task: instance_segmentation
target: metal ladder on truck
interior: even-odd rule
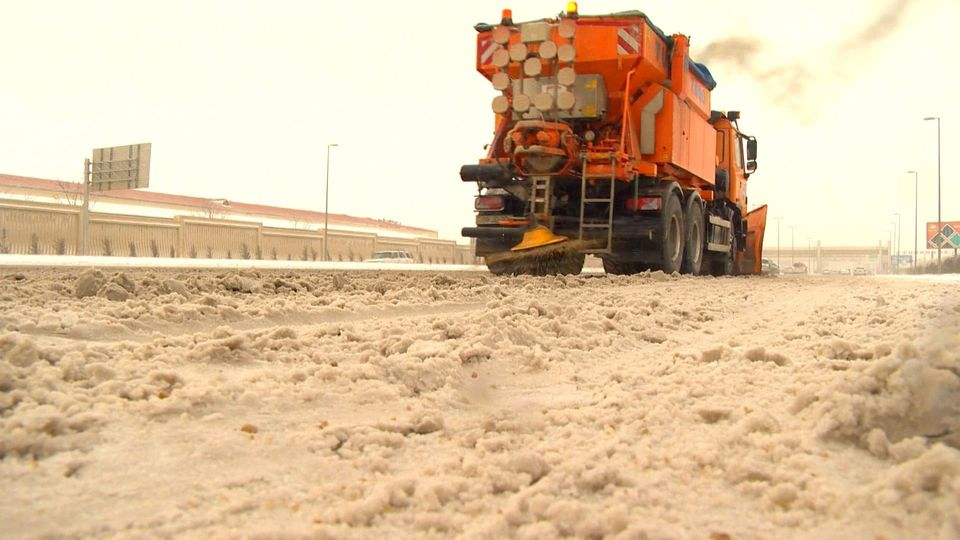
[[[551,214],[550,201],[552,196],[551,189],[551,180],[549,176],[532,176],[532,193],[530,199],[530,213],[536,218],[541,217],[549,220]],[[544,223],[547,227],[551,227],[552,223]]]
[[[587,158],[585,152],[582,161],[581,196],[579,227],[579,239],[583,242],[585,229],[606,230],[606,241],[604,246],[581,250],[585,253],[600,254],[608,254],[612,252],[613,219],[614,211],[614,199],[616,180],[616,169],[615,154],[611,153],[611,165],[609,174],[601,173],[587,173]],[[607,204],[607,222],[597,222],[585,223],[586,208],[588,204]],[[604,179],[609,180],[609,197],[586,197],[588,180],[599,180]]]

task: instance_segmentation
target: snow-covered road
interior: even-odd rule
[[[480,272],[330,270],[310,268],[0,269],[0,536],[357,537],[587,537],[666,538],[956,537],[960,535],[960,312],[956,280],[841,276],[694,278],[662,275],[499,278]]]

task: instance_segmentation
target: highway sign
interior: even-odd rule
[[[94,149],[91,162],[90,179],[90,188],[94,191],[101,191],[145,188],[149,187],[149,171],[151,148],[151,143],[140,144]]]
[[[960,222],[956,221],[943,221],[938,224],[937,222],[928,222],[926,230],[927,246],[928,249],[956,249],[960,248]]]

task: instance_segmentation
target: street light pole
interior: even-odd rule
[[[926,121],[937,120],[937,150],[938,162],[937,213],[937,232],[939,233],[942,227],[941,218],[941,162],[940,127],[940,119],[939,115],[934,117],[927,117],[923,119]],[[937,246],[938,269],[938,273],[942,273],[941,245]]]
[[[890,228],[888,231],[888,260],[890,263],[890,268],[892,272],[894,265],[893,253],[895,249],[896,227],[896,223],[890,222]]]
[[[900,213],[893,213],[897,218],[896,232],[895,245],[895,268],[899,274],[899,260],[900,252],[902,248],[901,238]]]
[[[326,173],[325,196],[324,219],[324,260],[329,262],[330,258],[329,256],[328,227],[329,191],[330,153],[330,149],[339,145],[336,143],[331,143],[327,145],[326,162]]]
[[[783,217],[774,217],[775,220],[777,220],[777,265],[782,268],[780,258],[780,224]]]
[[[795,252],[794,233],[796,225],[790,225],[791,231],[791,266],[795,269],[795,261],[794,263]]]
[[[914,245],[913,266],[915,270],[917,263],[917,254],[918,221],[918,171],[907,171],[908,174],[914,174],[915,178],[915,222]]]

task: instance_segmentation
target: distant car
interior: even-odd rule
[[[856,267],[853,271],[853,275],[868,275],[868,271],[863,267]]]
[[[374,253],[373,257],[369,259],[366,259],[362,262],[391,263],[415,263],[415,261],[411,254],[405,251],[379,251]]]
[[[765,258],[761,260],[761,274],[777,275],[781,273],[780,267],[773,261]]]
[[[835,273],[839,273],[840,272],[836,272],[830,269],[825,268],[820,272],[824,275],[827,275]]]

